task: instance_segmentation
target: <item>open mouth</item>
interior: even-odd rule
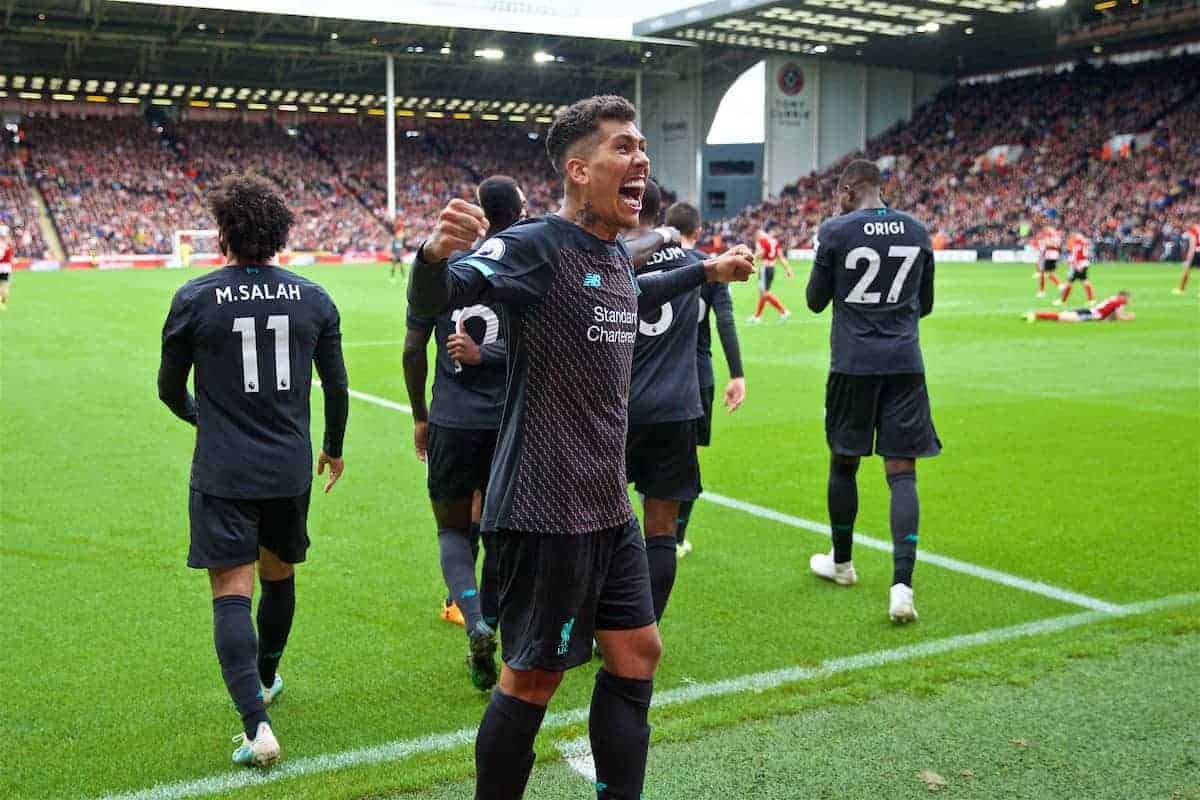
[[[642,199],[645,189],[646,184],[643,178],[629,180],[622,184],[619,190],[619,194],[622,202],[628,209],[634,213],[640,213],[642,206]]]

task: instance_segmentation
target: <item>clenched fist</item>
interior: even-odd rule
[[[441,212],[431,234],[422,247],[419,256],[425,263],[437,263],[445,260],[455,252],[470,250],[479,239],[486,235],[488,228],[488,221],[482,208],[461,199],[453,199]]]
[[[706,274],[708,282],[718,282],[727,283],[736,281],[741,282],[747,281],[751,275],[755,274],[753,253],[744,245],[737,245],[719,256],[708,259],[704,262]]]

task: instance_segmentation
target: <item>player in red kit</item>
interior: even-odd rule
[[[1062,282],[1055,273],[1061,255],[1063,244],[1062,232],[1048,224],[1045,228],[1033,237],[1032,244],[1038,253],[1038,263],[1036,277],[1038,281],[1038,292],[1036,297],[1040,298],[1045,296],[1045,287],[1047,276],[1056,287],[1061,287]]]
[[[13,245],[7,226],[0,225],[0,311],[7,310],[8,298],[15,254]]]
[[[1184,264],[1180,286],[1172,291],[1175,295],[1181,295],[1185,292],[1192,269],[1200,268],[1200,222],[1188,228],[1184,234],[1185,243]]]
[[[1024,318],[1029,322],[1040,320],[1044,321],[1067,322],[1108,321],[1113,322],[1129,321],[1135,319],[1135,313],[1125,310],[1130,294],[1127,290],[1122,290],[1118,294],[1108,298],[1094,307],[1068,311],[1026,312]]]
[[[1070,262],[1070,269],[1067,281],[1062,286],[1060,297],[1053,301],[1052,305],[1064,305],[1069,297],[1074,282],[1082,281],[1089,304],[1094,300],[1094,288],[1088,277],[1091,244],[1082,234],[1074,234],[1068,239],[1067,246]]]
[[[771,291],[776,265],[782,262],[788,279],[792,279],[794,274],[790,264],[783,254],[783,248],[779,240],[769,234],[765,228],[758,231],[756,239],[756,257],[759,262],[759,297],[755,314],[746,321],[753,324],[760,323],[765,305],[769,303],[779,312],[781,322],[789,318],[790,312]]]

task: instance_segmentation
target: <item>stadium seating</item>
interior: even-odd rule
[[[16,256],[20,258],[41,258],[45,256],[47,247],[39,225],[37,207],[22,177],[23,168],[14,153],[6,148],[0,148],[0,224],[9,228]]]
[[[927,221],[954,247],[1014,246],[1048,214],[1070,229],[1085,231],[1113,256],[1142,257],[1200,215],[1200,123],[1193,107],[1200,92],[1200,65],[1194,57],[1099,68],[1083,65],[1070,72],[948,86],[914,115],[819,174],[802,178],[771,199],[707,228],[706,243],[752,241],[755,230],[768,220],[789,248],[809,245],[820,221],[833,213],[836,176],[852,157],[894,157],[885,193],[890,203]],[[283,189],[298,219],[289,244],[293,250],[352,252],[388,250],[392,227],[386,215],[385,135],[382,119],[337,120],[294,127],[269,123],[30,117],[22,123],[27,151],[19,155],[7,144],[0,165],[0,219],[19,221],[18,254],[41,257],[45,250],[32,201],[20,176],[21,163],[44,197],[67,251],[72,255],[170,252],[174,230],[215,227],[203,202],[207,189],[224,174],[249,168],[267,175]],[[397,135],[397,195],[400,221],[410,242],[423,238],[438,210],[452,197],[470,197],[479,179],[497,173],[512,175],[524,189],[533,216],[555,208],[560,185],[544,155],[543,133],[524,126],[479,121],[405,120]],[[1124,157],[1104,159],[1104,147],[1113,135],[1151,132]],[[979,166],[979,157],[996,145],[1021,145],[1025,152],[1016,160]]]
[[[868,144],[866,153],[852,153],[818,175],[802,178],[762,204],[708,228],[709,237],[747,241],[765,220],[778,225],[777,235],[791,247],[808,246],[822,219],[836,212],[833,199],[837,176],[851,158],[896,156],[896,167],[887,171],[886,199],[940,230],[957,246],[1015,245],[1021,241],[1022,223],[1035,224],[1044,209],[1066,217],[1062,224],[1098,237],[1114,212],[1145,216],[1146,206],[1133,211],[1128,198],[1152,195],[1154,180],[1182,187],[1180,194],[1193,195],[1196,187],[1178,184],[1186,176],[1195,176],[1176,157],[1195,148],[1195,111],[1171,113],[1200,90],[1200,64],[1192,57],[1097,69],[1086,66],[1052,76],[1039,74],[991,83],[952,84],[918,110],[911,121],[898,124]],[[1113,134],[1142,132],[1154,126],[1156,146],[1125,161],[1102,162],[1096,157]],[[1119,192],[1102,183],[1091,183],[1094,203],[1080,203],[1081,189],[1070,177],[1104,163],[1126,179]],[[976,160],[993,145],[1024,145],[1026,154],[1014,163],[975,170]],[[1171,174],[1157,179],[1143,173],[1135,166],[1148,158]],[[1166,140],[1175,144],[1171,151],[1160,151],[1157,146]]]

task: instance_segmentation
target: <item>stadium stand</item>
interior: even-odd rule
[[[1109,257],[1143,258],[1200,215],[1200,124],[1192,107],[1200,91],[1200,59],[1187,57],[1097,68],[1083,64],[1071,71],[950,85],[914,115],[819,174],[800,179],[767,201],[707,227],[707,243],[751,241],[758,226],[769,221],[789,248],[809,245],[819,223],[832,213],[835,179],[850,158],[892,159],[886,195],[891,203],[931,222],[951,247],[1014,247],[1047,216],[1090,236]],[[213,180],[249,165],[283,187],[298,219],[289,247],[296,251],[386,252],[392,228],[386,212],[385,138],[383,121],[373,118],[289,127],[270,122],[167,121],[133,117],[111,119],[30,117],[22,121],[23,153],[6,143],[0,170],[0,218],[17,222],[19,254],[41,257],[46,249],[21,169],[40,190],[69,255],[171,252],[174,230],[214,227],[202,200]],[[541,128],[481,121],[411,120],[397,132],[398,216],[410,243],[419,239],[448,197],[470,197],[479,179],[498,172],[512,175],[525,190],[531,216],[554,209],[559,184],[545,158]],[[993,146],[1023,147],[1015,159],[982,159]],[[1112,152],[1114,135],[1139,135]]]
[[[952,84],[916,112],[911,121],[896,125],[869,143],[866,153],[852,153],[818,175],[802,178],[762,204],[708,227],[708,240],[719,234],[724,241],[751,241],[755,230],[767,220],[777,226],[776,234],[791,247],[809,246],[818,225],[831,212],[837,176],[850,159],[896,157],[895,166],[887,170],[886,198],[893,204],[931,222],[957,247],[1019,244],[1024,223],[1032,223],[1044,211],[1067,216],[1065,224],[1098,238],[1113,215],[1143,217],[1148,208],[1132,209],[1132,198],[1155,195],[1154,185],[1163,184],[1160,199],[1196,198],[1195,169],[1187,170],[1196,157],[1195,112],[1180,108],[1200,92],[1200,64],[1194,56],[1125,66],[1110,65],[1097,69],[1085,64],[1057,75],[1040,74],[989,83]],[[1145,152],[1107,162],[1100,157],[1105,143],[1117,133],[1142,133],[1149,128],[1154,134]],[[999,144],[1024,146],[1024,154],[1017,161],[977,167],[977,159]],[[1122,180],[1119,189],[1105,182],[1087,182],[1087,171],[1109,170],[1105,177]],[[1152,163],[1159,167],[1158,175],[1147,174],[1139,166]]]

